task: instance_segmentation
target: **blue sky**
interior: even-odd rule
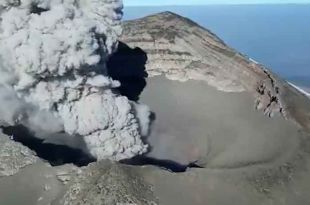
[[[138,6],[159,5],[193,5],[214,4],[275,4],[279,3],[283,4],[288,3],[310,3],[310,0],[123,0],[125,6]]]

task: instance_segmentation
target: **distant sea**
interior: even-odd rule
[[[263,64],[273,71],[292,83],[305,88],[310,88],[310,4],[300,5],[289,4],[287,5],[226,5],[198,6],[179,6],[157,7],[125,7],[124,14],[125,20],[138,18],[155,13],[163,11],[171,11],[191,19],[197,22],[201,25],[211,30],[221,38],[229,45],[253,59]]]

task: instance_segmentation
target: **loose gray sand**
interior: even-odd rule
[[[63,187],[60,181],[56,179],[55,173],[55,169],[40,161],[39,163],[29,166],[23,169],[15,175],[7,177],[0,177],[0,205],[47,205],[54,199],[63,191]]]
[[[259,205],[284,204],[290,205],[301,204],[310,204],[310,199],[308,195],[310,188],[309,157],[309,142],[293,123],[285,120],[280,116],[271,119],[265,116],[260,112],[254,109],[254,99],[247,93],[226,93],[218,91],[202,82],[192,81],[183,83],[169,80],[163,77],[148,78],[148,84],[141,97],[141,101],[148,104],[156,114],[156,118],[151,135],[148,140],[153,148],[149,155],[156,158],[173,160],[183,164],[197,160],[207,168],[201,169],[191,169],[184,173],[172,173],[145,169],[141,172],[149,183],[153,184],[155,193],[159,196],[161,204],[168,205],[172,204],[185,205],[189,204],[202,205],[210,205],[255,204]]]
[[[207,167],[212,168],[235,168],[253,164],[272,163],[278,160],[282,160],[297,150],[299,140],[297,127],[280,116],[274,118],[270,118],[266,116],[261,112],[254,109],[254,100],[249,93],[227,93],[218,91],[202,82],[197,81],[181,82],[168,80],[163,77],[155,77],[149,79],[146,87],[141,97],[141,101],[149,105],[156,115],[156,119],[153,124],[151,135],[148,140],[153,149],[148,156],[163,159],[173,160],[180,163],[185,164],[199,160],[205,161]]]

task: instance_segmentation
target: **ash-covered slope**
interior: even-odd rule
[[[247,91],[253,94],[256,98],[255,106],[264,111],[266,115],[272,116],[276,113],[280,113],[288,119],[292,119],[296,121],[310,132],[310,100],[286,82],[280,79],[262,65],[244,55],[229,47],[213,33],[190,20],[170,12],[162,13],[131,21],[124,22],[124,31],[121,40],[125,43],[132,47],[139,47],[147,53],[148,59],[146,66],[147,71],[150,76],[165,74],[168,79],[184,81],[191,79],[204,81],[220,90],[228,92],[236,92]]]

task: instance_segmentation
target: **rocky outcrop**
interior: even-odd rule
[[[309,100],[285,82],[279,79],[275,75],[262,65],[249,58],[226,45],[223,41],[210,31],[202,27],[190,20],[170,12],[162,13],[131,21],[125,22],[123,35],[121,40],[133,48],[138,47],[147,52],[148,60],[146,67],[147,71],[150,76],[163,75],[170,79],[183,81],[190,80],[201,80],[218,89],[227,92],[239,92],[246,91],[252,93],[256,100],[256,108],[261,109],[267,116],[272,116],[276,113],[280,113],[287,118],[295,120],[300,124],[310,130],[310,118],[309,120],[310,111]],[[292,94],[297,97],[293,102],[297,107],[291,108],[292,99],[288,100],[285,96]],[[302,103],[302,108],[299,101],[308,101],[308,103]],[[299,116],[303,111],[304,117]]]
[[[15,174],[21,169],[29,165],[36,163],[38,159],[35,155],[35,153],[31,151],[31,150],[19,143],[15,142],[9,138],[10,137],[3,135],[1,132],[0,137],[0,177],[6,176],[10,176]]]
[[[283,110],[282,103],[281,105],[282,101],[280,99],[280,89],[276,84],[276,82],[271,75],[266,69],[265,71],[264,70],[265,74],[266,74],[267,78],[258,83],[257,90],[256,90],[259,95],[258,96],[256,102],[256,108],[259,110],[263,109],[264,113],[265,114],[271,117],[273,117],[273,116],[275,112],[285,114]]]
[[[144,181],[142,176],[137,172],[135,168],[129,166],[123,165],[108,161],[103,161],[92,164],[87,167],[80,169],[70,182],[68,190],[58,204],[71,205],[106,205],[125,204],[148,205],[154,205],[159,204],[153,194],[152,187]]]

